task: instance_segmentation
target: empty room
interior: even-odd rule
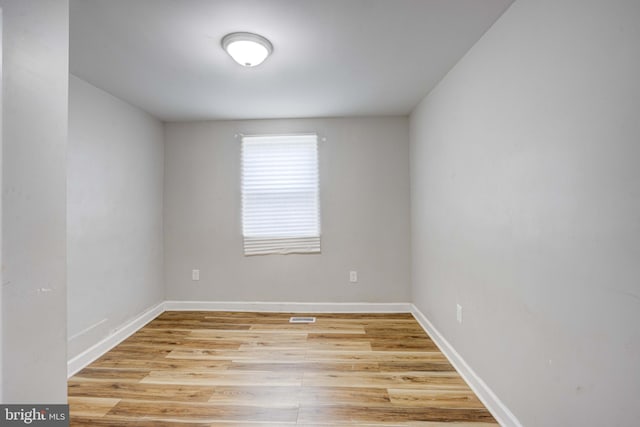
[[[640,409],[640,0],[0,0],[1,119],[0,426],[366,426],[489,427],[638,426]]]

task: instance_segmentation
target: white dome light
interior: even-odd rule
[[[221,42],[223,49],[239,64],[245,67],[253,67],[262,63],[273,51],[273,45],[265,38],[256,34],[244,32],[239,32],[226,35]]]

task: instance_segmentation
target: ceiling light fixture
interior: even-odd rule
[[[260,35],[244,32],[237,32],[228,34],[222,38],[221,44],[224,50],[239,64],[245,67],[253,67],[262,63],[273,51],[273,47],[270,41]]]

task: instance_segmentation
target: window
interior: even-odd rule
[[[320,253],[320,214],[317,135],[303,135],[242,136],[242,221],[245,255],[305,253]]]

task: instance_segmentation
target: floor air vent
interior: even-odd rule
[[[316,319],[315,317],[295,317],[295,316],[290,318],[289,323],[315,323]]]

